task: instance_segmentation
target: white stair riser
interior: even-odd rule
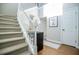
[[[7,22],[18,23],[15,19],[15,21],[13,20],[6,19],[8,20],[4,19],[0,19],[0,22]]]
[[[2,16],[0,16],[1,18],[12,19],[16,20],[16,17],[4,15]]]
[[[14,24],[18,24],[15,22],[3,21],[0,20],[0,23],[5,23]]]
[[[13,36],[13,38],[16,37],[22,37],[24,35],[22,34],[18,34],[20,33],[16,34],[9,34],[7,35],[3,34],[5,35],[0,35],[0,39],[12,38]]]
[[[14,25],[19,26],[19,24],[12,23],[0,22],[0,25]]]
[[[0,27],[19,27],[19,25],[14,25],[4,24],[0,24]]]
[[[4,30],[0,29],[0,33],[3,32],[18,32],[22,30],[19,29],[2,29]]]

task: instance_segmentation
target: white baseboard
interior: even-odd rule
[[[46,37],[46,41],[58,43],[61,44],[62,44],[61,41],[57,40],[53,40],[51,41],[51,39],[47,38]],[[49,39],[49,40],[48,41],[48,39]]]
[[[62,44],[56,43],[52,43],[45,40],[44,43],[44,45],[48,46],[52,48],[58,49],[61,45]]]

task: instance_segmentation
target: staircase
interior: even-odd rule
[[[0,55],[25,55],[29,54],[28,50],[28,46],[26,42],[25,43],[25,38],[24,38],[18,23],[15,17],[7,16],[0,16]]]

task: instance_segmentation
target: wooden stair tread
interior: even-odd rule
[[[9,19],[1,17],[0,16],[0,20],[5,20],[15,22],[16,22],[18,21],[13,19]]]
[[[7,24],[18,25],[18,23],[6,22],[2,22],[1,20],[0,24]]]
[[[26,43],[22,43],[20,44],[15,45],[5,48],[4,48],[0,50],[0,54],[6,54],[17,50],[27,46],[27,44]]]
[[[20,29],[20,27],[0,27],[0,29]]]
[[[0,43],[4,43],[13,41],[22,40],[25,38],[23,37],[15,37],[17,38],[12,38],[4,39],[0,40]]]
[[[23,33],[21,32],[1,32],[0,35],[8,34],[12,34]]]

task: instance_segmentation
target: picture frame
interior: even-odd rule
[[[49,20],[49,27],[57,27],[58,25],[58,16],[53,16],[55,17],[50,17]]]

